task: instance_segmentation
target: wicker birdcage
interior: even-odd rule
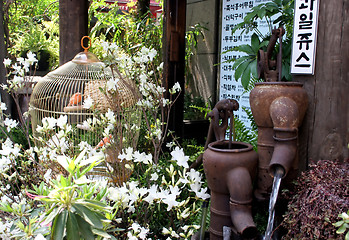
[[[102,129],[92,131],[83,127],[83,122],[89,118],[93,117],[94,112],[104,113],[111,109],[117,116],[120,125],[124,125],[121,119],[126,119],[129,121],[133,121],[133,125],[140,125],[140,113],[137,108],[136,103],[138,94],[134,83],[125,78],[117,82],[117,91],[112,94],[105,90],[107,82],[113,78],[113,73],[110,68],[105,66],[95,55],[87,51],[88,48],[82,47],[86,50],[76,55],[75,58],[49,73],[38,82],[33,90],[30,101],[31,117],[34,138],[38,138],[37,126],[42,125],[43,118],[48,117],[58,118],[63,115],[67,116],[68,124],[72,126],[73,130],[74,140],[76,148],[72,149],[70,155],[77,155],[80,151],[78,144],[82,141],[86,141],[92,146],[96,146],[102,141],[103,143]],[[117,158],[120,146],[125,147],[131,146],[137,144],[138,132],[129,132],[127,133],[123,132],[122,139],[116,140],[118,132],[115,132],[113,138],[115,142],[109,146],[114,149],[105,152],[114,152],[105,158],[111,166],[115,166],[120,173],[120,167],[125,171],[121,174],[124,182],[127,178],[129,172],[122,166],[114,164],[119,162]],[[84,107],[84,102],[89,96],[93,101],[93,109],[88,109]],[[106,175],[104,172],[99,175]]]

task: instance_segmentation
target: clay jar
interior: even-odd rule
[[[229,141],[225,140],[221,140],[209,144],[203,156],[203,163],[208,185],[211,191],[211,205],[210,210],[211,214],[210,223],[210,240],[219,239],[223,239],[223,226],[233,227],[236,232],[247,238],[251,238],[257,236],[257,230],[252,218],[251,207],[253,192],[253,188],[252,183],[255,176],[257,164],[257,154],[253,149],[251,144],[240,142],[231,142],[231,147],[229,150]]]

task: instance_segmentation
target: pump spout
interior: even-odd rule
[[[275,142],[274,149],[271,160],[269,166],[269,172],[273,177],[276,169],[283,168],[283,176],[284,178],[295,163],[297,152],[297,144],[299,120],[299,110],[297,105],[294,100],[288,97],[279,97],[274,100],[271,104],[269,110],[271,119],[273,123],[274,137],[273,137]]]
[[[253,220],[251,210],[253,186],[250,174],[247,168],[243,167],[238,167],[233,169],[227,173],[227,186],[229,190],[230,196],[230,214],[233,225],[238,233],[244,238],[252,238],[256,236],[258,232],[255,224]]]

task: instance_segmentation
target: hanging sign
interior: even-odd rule
[[[295,0],[294,28],[293,37],[292,49],[291,72],[293,74],[314,74],[317,33],[318,14],[319,4],[319,0]]]

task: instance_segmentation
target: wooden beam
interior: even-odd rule
[[[81,47],[80,41],[82,37],[88,35],[88,14],[89,0],[59,0],[59,19],[60,41],[60,52],[60,59],[59,63],[61,65],[71,60],[77,54],[83,50]]]
[[[187,0],[165,0],[164,5],[164,39],[163,43],[164,55],[164,72],[163,85],[168,91],[177,82],[181,85],[182,91],[177,101],[172,108],[169,123],[169,130],[175,131],[176,135],[180,137],[183,136],[183,120],[184,98],[185,76],[184,78],[185,62],[185,42],[186,20],[186,10]]]

